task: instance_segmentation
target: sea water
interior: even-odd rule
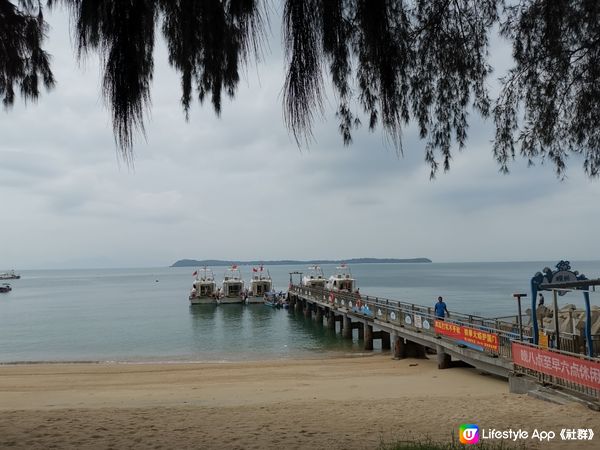
[[[329,356],[362,352],[362,342],[342,339],[340,335],[298,314],[261,305],[189,305],[188,295],[192,285],[194,267],[176,268],[80,270],[41,270],[21,271],[21,280],[10,280],[14,291],[0,295],[0,362],[33,361],[229,361]],[[488,317],[516,315],[515,292],[528,293],[530,277],[547,266],[553,267],[553,262],[497,263],[359,264],[350,267],[362,294],[432,306],[439,295],[443,296],[449,310]],[[266,266],[277,290],[287,291],[291,271],[308,272],[307,266]],[[572,262],[572,268],[592,278],[600,278],[600,261],[590,262]],[[583,307],[583,296],[578,292],[561,297],[560,302]],[[218,283],[222,278],[225,267],[213,267]],[[248,281],[253,268],[241,266],[242,275]],[[600,291],[591,295],[592,304],[600,305]],[[326,277],[334,272],[335,266],[322,265]],[[530,297],[523,300],[523,310],[529,307]],[[294,282],[299,282],[299,275],[294,275]],[[550,293],[546,303],[552,303]]]

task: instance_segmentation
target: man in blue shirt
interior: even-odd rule
[[[447,314],[449,318],[449,313],[445,304],[441,296],[438,296],[438,301],[435,305],[434,310],[435,308],[435,314],[436,318],[443,320]]]

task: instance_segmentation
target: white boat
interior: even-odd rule
[[[330,277],[326,284],[326,288],[332,291],[345,292],[354,292],[356,288],[356,280],[352,276],[351,272],[349,268],[346,264],[342,264],[336,268],[335,274]]]
[[[320,266],[315,265],[309,267],[309,273],[302,278],[302,285],[308,287],[320,288],[322,289],[326,287],[326,283],[327,281]]]
[[[263,296],[268,292],[272,290],[273,284],[272,279],[268,271],[265,271],[262,265],[258,268],[253,268],[252,277],[251,277],[247,294],[248,294],[247,303],[263,303]]]
[[[13,270],[5,272],[1,273],[0,274],[0,280],[11,279],[20,279],[20,275],[15,273],[15,271]]]
[[[212,270],[205,267],[196,271],[192,274],[196,276],[190,293],[189,298],[191,304],[211,304],[216,302],[217,292],[216,284]]]
[[[219,296],[219,300],[217,303],[221,304],[232,303],[243,303],[244,299],[244,283],[239,269],[237,265],[234,265],[226,270],[222,284],[222,288]]]

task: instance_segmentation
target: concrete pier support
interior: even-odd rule
[[[363,339],[364,337],[364,325],[362,321],[358,322],[354,322],[353,321],[352,326],[353,331],[354,329],[358,330],[358,337],[359,339]]]
[[[437,357],[438,369],[446,369],[450,367],[451,365],[451,356],[448,354],[444,352],[444,349],[441,345],[437,345],[436,348],[437,353]]]
[[[401,345],[403,345],[403,341],[397,333],[398,332],[394,332],[393,335],[393,359],[400,359],[402,358],[401,353]]]
[[[394,348],[394,357],[397,359],[412,358],[423,359],[427,359],[425,350],[424,346],[408,340],[401,338],[396,340]]]
[[[366,321],[363,323],[364,335],[364,349],[367,350],[373,350],[373,327],[366,322]]]
[[[302,311],[304,306],[303,305],[303,301],[299,298],[298,297],[295,303],[295,311],[299,313],[300,312]]]
[[[426,347],[422,345],[411,341],[406,341],[407,357],[409,357],[421,359],[427,359],[425,348]]]
[[[339,321],[339,327],[340,333],[343,333],[343,329],[344,317],[343,315],[336,315],[335,318],[335,322],[338,323]],[[336,331],[337,333],[337,328]]]
[[[304,314],[305,318],[311,318],[312,316],[312,305],[308,302],[306,302],[304,310]]]
[[[320,324],[322,325],[323,323],[323,311],[322,307],[318,306],[316,306],[315,317],[315,321]]]
[[[327,327],[330,329],[335,330],[335,326],[336,322],[335,317],[335,313],[332,311],[334,310],[329,309],[327,313]]]
[[[352,339],[352,325],[351,318],[346,314],[344,314],[343,319],[342,333],[342,337],[346,339]]]
[[[526,394],[530,392],[535,391],[541,386],[533,379],[513,372],[510,374],[508,379],[509,383],[509,392],[517,394]]]
[[[381,331],[381,346],[382,350],[388,350],[391,348],[390,333],[383,331]]]

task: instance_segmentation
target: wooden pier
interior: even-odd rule
[[[437,355],[438,368],[449,369],[457,361],[462,361],[483,372],[507,378],[518,393],[524,383],[527,389],[541,383],[568,391],[600,405],[600,359],[540,347],[532,344],[531,329],[508,321],[452,312],[449,317],[443,319],[435,317],[433,308],[392,300],[346,292],[340,292],[291,284],[288,292],[289,308],[334,330],[339,328],[343,338],[352,339],[354,329],[358,329],[358,336],[364,343],[364,350],[373,350],[373,341],[378,338],[381,342],[381,349],[392,349],[394,358],[400,359],[408,357],[425,358],[428,353]],[[562,373],[551,370],[562,364]],[[515,351],[519,352],[516,359],[512,356]]]

